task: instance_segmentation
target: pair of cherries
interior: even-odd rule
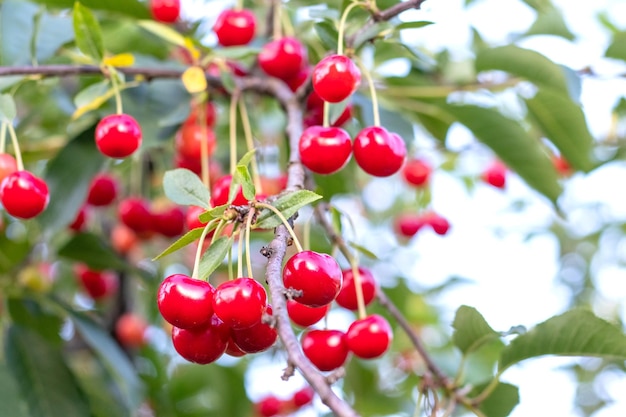
[[[430,211],[422,214],[412,214],[412,213],[400,215],[395,221],[395,228],[398,233],[404,237],[409,238],[417,234],[420,230],[426,226],[431,227],[434,232],[440,235],[446,235],[450,228],[450,223],[446,218],[434,212]]]

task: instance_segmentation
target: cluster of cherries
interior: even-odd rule
[[[25,170],[18,170],[17,162],[13,156],[2,152],[0,155],[0,201],[7,212],[12,216],[23,219],[30,219],[37,216],[45,210],[49,202],[50,197],[48,187],[46,182],[29,171]]]
[[[303,407],[312,403],[315,393],[311,387],[307,386],[297,391],[288,399],[281,399],[274,395],[269,395],[261,399],[255,404],[255,408],[259,416],[264,417],[271,417],[279,415],[284,415],[295,412]]]

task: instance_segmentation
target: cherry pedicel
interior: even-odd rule
[[[48,187],[45,181],[28,171],[15,171],[4,178],[0,184],[0,200],[6,211],[12,216],[23,219],[29,219],[37,216],[45,210],[49,202],[49,192]]]
[[[326,56],[313,68],[312,75],[312,83],[314,90],[323,100],[333,103],[337,103],[346,99],[354,93],[360,84],[361,78],[361,72],[351,59],[343,55],[335,55]]]
[[[283,270],[283,281],[286,288],[291,288],[302,292],[301,296],[294,297],[294,300],[311,307],[318,307],[326,305],[332,302],[336,297],[340,290],[342,283],[342,272],[336,260],[331,255],[310,251],[302,251],[292,256],[286,263]]]
[[[502,163],[498,161],[494,161],[481,175],[481,179],[486,183],[496,188],[504,189],[506,184],[506,166]]]
[[[383,355],[388,349],[393,338],[392,330],[386,319],[378,315],[372,315],[365,318],[354,321],[349,328],[345,336],[345,340],[348,347],[356,356],[365,359],[372,359]]]
[[[310,330],[303,335],[301,341],[302,349],[305,356],[321,371],[332,371],[342,366],[345,362],[349,353],[348,347],[344,338],[344,333],[338,330]]]
[[[153,230],[153,218],[148,200],[138,197],[128,197],[120,202],[118,209],[118,214],[121,222],[136,233],[145,233]]]
[[[315,324],[325,317],[330,309],[331,303],[320,307],[311,307],[292,300],[287,300],[287,311],[291,320],[297,325],[304,328]]]
[[[213,308],[215,313],[226,325],[235,330],[246,329],[260,323],[267,306],[267,294],[265,288],[257,281],[251,278],[243,277],[230,281],[226,281],[218,286],[213,297]]]
[[[90,183],[87,199],[87,204],[94,206],[107,206],[114,201],[118,194],[118,181],[112,176],[106,173],[102,173],[95,176]]]
[[[179,16],[181,7],[180,0],[150,0],[150,10],[154,20],[159,21],[165,23],[173,23],[177,21]]]
[[[236,345],[242,352],[249,353],[256,353],[264,351],[270,348],[274,344],[278,337],[277,330],[273,327],[261,321],[257,324],[247,329],[235,330],[236,329],[231,330],[231,338]],[[272,311],[271,306],[267,305],[266,314],[271,317],[272,315]]]
[[[114,114],[105,117],[96,125],[95,138],[96,145],[100,152],[106,156],[113,158],[124,158],[129,156],[135,152],[140,146],[142,141],[142,134],[141,129],[138,123],[132,116],[125,114]]]
[[[331,174],[337,172],[346,165],[352,152],[352,143],[349,135],[345,130],[335,127],[312,126],[304,130],[300,138],[299,145],[299,150],[303,165],[312,171],[319,174]]]
[[[213,296],[216,290],[208,282],[192,278],[182,274],[175,274],[167,277],[160,285],[157,294],[157,303],[159,311],[165,320],[174,326],[186,329],[201,327],[208,323],[213,313]]]
[[[12,155],[4,153],[0,153],[0,183],[9,175],[17,171],[18,169],[16,159]]]
[[[362,129],[355,138],[353,146],[353,151],[356,162],[364,171],[371,175],[379,177],[387,177],[399,171],[403,164],[406,154],[406,147],[404,142],[400,136],[395,133],[389,132],[383,127],[374,126]]]
[[[213,29],[217,36],[219,44],[223,46],[235,46],[248,44],[253,38],[255,34],[256,24],[256,19],[254,15],[250,10],[244,9],[237,10],[229,9],[221,12],[216,21]]]
[[[172,339],[175,350],[184,358],[189,361],[200,364],[208,364],[213,362],[223,355],[226,350],[229,338],[229,334],[228,327],[223,324],[214,314],[209,319],[208,323],[201,327],[192,329],[182,329],[177,327],[173,327],[172,332]]]
[[[288,80],[297,75],[301,69],[307,62],[305,48],[298,39],[290,37],[284,37],[265,44],[258,56],[258,61],[259,65],[264,72],[269,75],[284,80]]]
[[[356,291],[356,284],[352,269],[343,270],[343,285],[336,299],[337,304],[344,308],[352,310],[358,310],[358,305]],[[364,306],[368,305],[372,302],[376,295],[377,285],[374,277],[368,269],[359,267],[358,269],[360,278],[363,296]]]
[[[407,183],[416,187],[422,187],[428,184],[432,170],[432,167],[426,161],[419,159],[411,159],[406,162],[403,168],[402,173],[404,178]]]

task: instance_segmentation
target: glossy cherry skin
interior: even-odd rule
[[[435,213],[430,213],[425,215],[424,219],[427,224],[430,225],[434,232],[440,235],[445,235],[449,231],[450,225],[448,220],[442,216]]]
[[[210,318],[208,323],[201,327],[192,329],[182,329],[177,327],[173,327],[172,332],[172,339],[175,350],[184,358],[189,361],[200,364],[208,364],[214,362],[225,353],[229,338],[228,327],[223,324],[214,314]]]
[[[105,173],[102,173],[95,176],[91,181],[87,197],[87,204],[94,206],[107,206],[115,200],[118,194],[119,185],[117,179],[109,174]]]
[[[192,278],[182,274],[174,274],[167,277],[160,285],[157,294],[157,305],[160,312],[164,319],[171,324],[179,328],[188,329],[202,327],[208,323],[213,313],[213,297],[215,290],[211,284],[205,281]]]
[[[251,278],[243,277],[230,281],[226,281],[218,286],[213,297],[213,308],[216,315],[227,325],[234,330],[247,329],[260,323],[267,306],[267,294],[265,288],[257,281]]]
[[[139,348],[146,345],[146,332],[148,328],[148,323],[141,317],[133,313],[126,313],[119,317],[115,325],[115,336],[122,346],[129,348]]]
[[[388,349],[393,338],[393,332],[387,320],[381,316],[375,314],[362,319],[357,320],[352,323],[345,335],[345,340],[348,347],[355,356],[365,359],[372,359],[382,356]]]
[[[0,183],[9,175],[17,171],[17,164],[16,160],[12,155],[5,153],[0,153]]]
[[[49,202],[50,197],[48,187],[45,181],[28,171],[16,171],[4,178],[0,184],[0,200],[6,211],[12,216],[23,219],[29,219],[37,216],[45,210]]]
[[[253,13],[247,9],[233,10],[235,9],[228,9],[221,12],[217,19],[213,28],[217,36],[219,44],[223,46],[233,46],[246,45],[254,38],[256,26],[256,19]]]
[[[181,7],[180,0],[150,0],[150,10],[154,20],[159,21],[165,23],[173,23],[177,21],[179,16]]]
[[[241,351],[248,353],[256,353],[264,351],[268,349],[276,342],[278,335],[276,328],[272,327],[262,321],[257,324],[249,328],[239,330],[231,329],[231,338]],[[271,316],[272,312],[271,306],[268,305],[265,313]]]
[[[325,175],[334,173],[338,171],[346,165],[352,152],[352,143],[349,134],[343,129],[336,127],[332,127],[312,126],[304,130],[300,138],[299,145],[299,150],[302,162],[307,168],[316,173]]]
[[[422,187],[428,184],[432,170],[432,167],[426,161],[419,159],[411,159],[407,161],[402,170],[403,177],[407,183],[413,186],[418,187]]]
[[[258,61],[259,65],[264,72],[269,75],[284,80],[288,80],[298,74],[301,69],[307,62],[305,48],[298,39],[290,37],[284,37],[265,44],[258,56]]]
[[[235,357],[241,357],[246,355],[246,352],[242,351],[235,343],[232,338],[232,334],[227,344],[227,347],[225,353],[230,356]]]
[[[118,215],[122,223],[132,230],[137,233],[143,233],[153,230],[153,218],[148,201],[139,197],[128,197],[120,202],[118,209]]]
[[[342,366],[345,362],[349,354],[349,350],[344,337],[344,333],[338,330],[311,330],[302,335],[301,343],[304,355],[321,371],[332,371]]]
[[[207,127],[203,127],[197,124],[190,124],[184,123],[175,135],[175,148],[177,153],[185,159],[197,160],[201,160],[202,155],[203,137],[205,137],[207,142],[207,156],[213,155],[216,147],[216,140],[215,135],[212,129]]]
[[[93,270],[83,265],[78,265],[76,268],[76,272],[83,288],[92,299],[97,300],[106,298],[116,293],[119,286],[119,280],[116,274],[110,271],[99,271]]]
[[[292,300],[287,300],[287,308],[288,314],[292,322],[299,326],[304,328],[315,324],[325,317],[330,309],[331,303],[320,307],[311,307]]]
[[[200,221],[199,216],[206,211],[204,208],[197,206],[190,206],[187,211],[185,218],[185,222],[188,230],[191,230],[197,228],[206,226],[207,224]]]
[[[506,184],[506,172],[507,170],[505,165],[498,161],[494,161],[481,175],[481,179],[488,184],[496,188],[504,189]]]
[[[225,175],[217,180],[213,187],[212,198],[212,205],[215,207],[229,203],[228,202],[229,192],[232,179],[232,175]],[[243,191],[241,185],[238,185],[238,191],[232,203],[234,205],[247,205],[248,201],[243,195]]]
[[[414,214],[404,214],[395,219],[394,224],[394,228],[396,232],[405,237],[409,238],[415,235],[422,228],[429,223],[420,215]]]
[[[283,281],[286,288],[291,288],[302,291],[302,295],[293,299],[298,302],[305,305],[313,307],[318,307],[326,305],[332,302],[336,297],[340,290],[342,283],[342,272],[336,260],[331,255],[310,251],[302,251],[292,256],[286,263],[283,270]]]
[[[344,308],[357,311],[358,307],[356,292],[356,285],[353,272],[351,269],[343,270],[343,285],[336,299],[337,304]],[[377,287],[376,282],[374,277],[368,269],[359,267],[358,270],[361,281],[361,285],[365,307],[372,302],[376,295]]]
[[[142,142],[142,134],[141,129],[138,123],[132,116],[125,114],[113,114],[105,117],[96,125],[95,138],[96,145],[100,152],[106,156],[113,158],[126,158],[135,152],[140,146]]]
[[[184,232],[186,219],[185,213],[181,207],[175,206],[166,210],[152,214],[153,220],[152,219],[153,230],[165,237],[174,237],[179,236]]]
[[[359,86],[361,79],[361,72],[354,62],[349,58],[343,55],[335,55],[324,57],[313,69],[311,77],[314,91],[324,100],[328,102],[335,103],[341,102],[353,94]]]
[[[371,175],[379,177],[387,177],[399,171],[403,164],[406,156],[406,147],[404,142],[401,137],[394,133],[389,132],[385,128],[373,126],[362,129],[355,138],[353,146],[353,151],[356,162],[364,171]]]

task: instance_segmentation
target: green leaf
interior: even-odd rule
[[[198,206],[207,209],[211,208],[209,203],[210,199],[210,194],[207,188],[196,174],[189,170],[182,168],[170,170],[165,173],[163,180],[163,184],[165,195],[174,202],[181,205]]]
[[[524,35],[524,36],[543,35],[551,35],[558,36],[571,41],[575,39],[575,35],[569,30],[561,12],[555,8],[551,8],[544,12],[539,12],[534,23]]]
[[[94,59],[95,63],[100,63],[104,56],[104,46],[102,34],[100,26],[94,14],[86,7],[77,1],[74,6],[73,13],[73,24],[76,44],[82,53]]]
[[[199,239],[203,232],[203,228],[198,227],[189,231],[173,243],[167,248],[157,256],[153,258],[153,262],[154,261],[158,260],[168,255],[177,251]]]
[[[429,25],[434,24],[434,22],[428,21],[411,21],[407,22],[403,22],[395,26],[395,30],[414,29],[421,28]]]
[[[256,56],[260,52],[260,48],[258,48],[247,46],[243,46],[239,47],[228,47],[218,48],[213,50],[213,54],[217,57],[217,56],[229,59],[237,60],[241,60],[252,56]]]
[[[335,25],[332,21],[324,20],[319,22],[315,23],[314,28],[316,32],[319,37],[322,44],[326,49],[331,50],[336,50],[337,48],[338,31]]]
[[[17,114],[16,104],[11,94],[2,94],[0,97],[0,122],[5,123],[12,123],[15,118]]]
[[[237,165],[235,170],[233,184],[230,185],[232,190],[234,184],[241,184],[242,190],[244,197],[248,200],[253,200],[256,195],[256,190],[249,171],[247,166],[241,165]],[[237,187],[235,187],[235,196],[237,191]]]
[[[605,52],[605,57],[610,58],[618,59],[626,61],[626,32],[615,33],[612,40]]]
[[[207,211],[199,215],[200,222],[207,223],[213,219],[217,219],[222,217],[225,211],[229,206],[229,204],[223,204],[225,205],[218,206]]]
[[[281,196],[271,204],[288,219],[296,213],[299,209],[316,201],[323,197],[309,190],[300,190]],[[281,220],[269,209],[264,209],[258,218],[254,228],[270,229],[282,224]]]
[[[66,364],[60,348],[52,345],[39,335],[31,330],[14,325],[9,328],[6,336],[5,347],[6,358],[9,369],[18,383],[21,394],[27,404],[31,417],[84,417],[90,415],[89,407],[70,370]]]
[[[112,269],[123,270],[129,267],[121,256],[116,253],[114,249],[98,235],[90,233],[79,233],[72,236],[58,251],[58,255],[62,257],[87,264],[91,268],[98,270]]]
[[[581,108],[573,102],[566,96],[557,93],[552,90],[541,90],[531,99],[525,101],[530,115],[544,133],[556,146],[571,166],[586,173],[594,167],[590,158],[594,140],[588,128],[584,114]]]
[[[138,18],[148,18],[150,14],[146,6],[146,3],[139,0],[79,0],[84,6],[94,10],[101,10],[115,12]],[[66,9],[71,7],[75,4],[75,0],[34,0],[35,2],[53,7]]]
[[[560,92],[567,94],[568,90],[566,79],[562,69],[556,64],[538,52],[518,47],[514,45],[505,46],[482,50],[477,55],[475,63],[476,72],[492,70],[498,70],[505,71],[528,80],[539,86],[552,88]]]
[[[0,274],[9,272],[23,261],[29,255],[32,246],[25,236],[21,238],[10,239],[4,232],[0,236]]]
[[[0,64],[7,66],[32,64],[31,59],[30,49],[34,27],[34,20],[39,11],[37,6],[23,1],[6,1],[0,2]]]
[[[85,201],[89,186],[92,179],[101,169],[105,162],[105,158],[96,148],[94,139],[95,127],[91,127],[72,139],[67,144],[53,159],[48,162],[44,176],[50,192],[50,201],[48,207],[37,219],[47,232],[51,234],[71,223],[75,218],[78,211]]]
[[[35,34],[36,38],[34,41],[35,55],[37,62],[42,62],[52,58],[57,51],[65,44],[71,42],[74,38],[73,24],[71,16],[63,15],[52,15],[45,13],[40,17],[38,28]]]
[[[357,35],[354,40],[354,48],[357,49],[362,45],[369,41],[374,39],[379,36],[385,31],[389,31],[393,26],[390,22],[386,21],[382,21],[368,26],[364,31],[359,31]]]
[[[453,342],[461,351],[465,356],[479,349],[480,347],[494,339],[499,337],[498,333],[490,327],[483,317],[475,308],[467,306],[462,306],[457,310],[453,324],[454,331],[453,338]]]
[[[229,250],[232,246],[233,241],[233,237],[221,237],[212,243],[202,257],[200,261],[198,275],[198,279],[206,280],[212,272],[214,272],[224,260]]]
[[[251,162],[256,153],[256,149],[251,149],[243,155],[239,161],[237,163],[238,166],[248,166]]]
[[[541,323],[526,333],[517,337],[502,351],[499,366],[499,372],[525,359],[547,355],[578,356],[588,356],[626,360],[626,336],[620,328],[596,316],[592,312],[581,309],[574,309]]]
[[[140,27],[153,34],[172,44],[185,48],[186,44],[184,36],[171,27],[153,20],[143,20],[136,23],[140,26]]]
[[[19,392],[19,388],[16,381],[10,373],[6,363],[0,361],[0,415],[4,416],[19,417],[28,417],[26,404],[23,400]]]
[[[478,409],[482,411],[484,416],[495,417],[504,417],[509,416],[520,400],[518,387],[507,383],[499,383],[486,399],[479,404]],[[473,389],[470,395],[471,396],[479,394],[488,385],[486,384],[477,386]]]
[[[472,131],[476,138],[489,146],[508,167],[516,172],[530,186],[545,196],[555,204],[562,190],[556,171],[549,157],[543,150],[540,143],[533,138],[515,121],[507,118],[495,110],[471,105],[451,106],[446,109]]]
[[[109,79],[105,79],[105,80],[92,84],[79,92],[74,99],[74,103],[77,109],[86,108],[90,110],[96,109],[112,96]]]
[[[59,315],[51,312],[47,309],[39,302],[31,298],[16,298],[12,297],[7,300],[7,305],[9,313],[14,323],[37,332],[41,336],[45,338],[48,342],[60,345],[61,340],[60,333],[63,320]]]
[[[353,248],[368,258],[374,260],[379,260],[379,258],[372,252],[366,248],[354,242],[351,241],[347,243]]]

